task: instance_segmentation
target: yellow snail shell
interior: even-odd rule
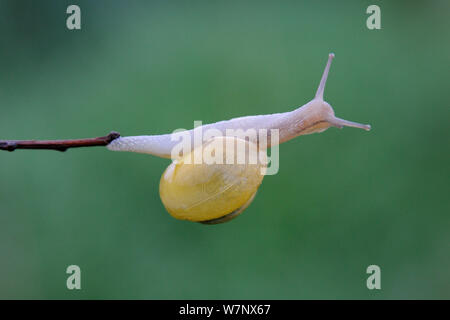
[[[239,215],[252,201],[263,179],[267,163],[266,151],[258,151],[257,144],[235,137],[224,136],[211,139],[202,145],[195,148],[192,152],[182,156],[180,160],[175,161],[170,164],[161,177],[159,190],[161,199],[166,209],[174,218],[211,224],[229,221]],[[223,162],[206,164],[205,155],[209,145],[211,151],[211,143],[215,146],[223,146],[222,152]],[[201,164],[194,164],[194,154],[202,154]],[[232,157],[232,164],[227,164],[227,151]],[[257,155],[257,161],[250,161],[249,154]],[[233,150],[226,148],[230,145],[234,146]],[[238,159],[246,160],[238,162]]]

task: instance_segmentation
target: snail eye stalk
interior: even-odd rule
[[[315,96],[315,99],[318,99],[323,101],[324,92],[326,83],[328,78],[329,72],[331,66],[332,60],[333,60],[335,56],[334,53],[330,53],[328,59],[327,63],[322,76],[320,83]]]

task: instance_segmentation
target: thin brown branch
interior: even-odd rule
[[[117,132],[110,132],[107,136],[101,137],[84,139],[64,140],[0,140],[0,150],[10,151],[11,152],[17,149],[39,149],[54,150],[63,152],[70,148],[90,147],[99,146],[105,146],[114,140],[120,137],[120,134]]]

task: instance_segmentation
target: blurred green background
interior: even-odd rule
[[[301,137],[280,146],[280,173],[266,177],[253,204],[239,218],[223,225],[210,226],[175,220],[164,210],[158,195],[159,179],[169,160],[138,154],[110,152],[104,148],[80,149],[62,153],[50,151],[0,152],[0,298],[165,299],[371,299],[450,298],[450,273],[449,126],[450,6],[448,1],[308,1],[181,1],[0,1],[0,6],[0,139],[47,139],[97,137],[115,129],[125,135],[169,133],[178,128],[192,128],[194,119],[208,123],[240,116],[289,111],[309,101],[315,94],[329,51],[336,53],[325,95],[339,117],[372,124],[373,131],[331,128],[324,133]],[[70,3],[81,6],[82,30],[70,32],[66,27],[66,8]],[[73,263],[82,269],[82,291],[69,291],[66,287],[66,268]],[[382,30],[366,29],[366,9],[371,3],[381,6]],[[381,290],[366,289],[366,267],[372,264],[381,266]]]

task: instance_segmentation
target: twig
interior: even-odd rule
[[[11,152],[17,149],[39,149],[54,150],[63,152],[70,148],[90,147],[99,146],[105,146],[114,140],[120,137],[119,133],[113,131],[106,136],[102,137],[84,139],[64,140],[0,140],[0,150],[10,151]]]

